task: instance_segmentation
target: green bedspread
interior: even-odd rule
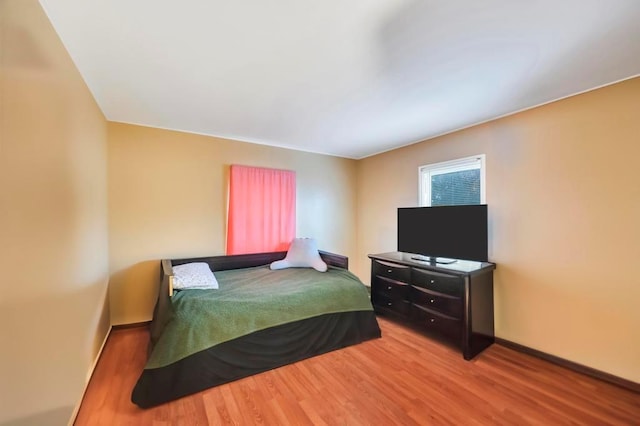
[[[146,369],[160,368],[215,345],[264,329],[325,314],[354,311],[371,311],[372,307],[365,287],[357,277],[345,269],[330,268],[325,274],[306,267],[271,271],[267,265],[252,268],[214,272],[220,286],[218,290],[179,290],[172,298],[172,311],[170,317],[147,362]]]

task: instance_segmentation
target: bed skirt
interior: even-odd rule
[[[373,311],[351,311],[347,312],[327,314],[254,332],[236,339],[222,343],[196,353],[164,367],[143,370],[142,374],[133,390],[131,401],[144,409],[183,397],[209,388],[292,363],[314,356],[380,337],[381,333]]]

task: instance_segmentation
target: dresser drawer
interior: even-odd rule
[[[435,272],[412,268],[411,273],[411,281],[413,285],[437,292],[457,297],[463,297],[464,289],[464,279],[460,277],[452,275],[448,275]]]
[[[409,316],[411,304],[405,300],[395,300],[380,294],[374,294],[373,303],[375,308],[381,308],[382,310],[391,311],[401,315],[407,317]]]
[[[411,291],[411,301],[415,304],[431,310],[436,310],[449,316],[457,318],[462,318],[463,306],[462,299],[458,297],[436,292],[426,289],[420,287],[412,286]]]
[[[404,282],[409,282],[411,275],[411,267],[391,263],[374,260],[372,263],[372,277],[378,276],[387,278],[393,280]]]
[[[402,282],[379,276],[374,276],[372,280],[372,293],[378,294],[394,300],[401,300],[409,298],[409,291],[410,285]]]
[[[461,338],[462,325],[461,320],[420,307],[416,305],[411,305],[411,315],[412,319],[417,325],[426,330],[448,338],[448,339],[458,344]]]

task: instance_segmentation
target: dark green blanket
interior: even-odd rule
[[[331,268],[324,274],[309,268],[296,268],[273,271],[267,266],[214,272],[220,286],[218,290],[179,290],[172,298],[172,314],[153,350],[145,368],[150,369],[162,367],[218,344],[263,329],[325,314],[354,311],[371,311],[372,307],[365,287],[357,277],[345,269]]]

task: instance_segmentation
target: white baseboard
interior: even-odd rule
[[[86,392],[91,379],[96,368],[111,332],[114,326],[109,326],[109,329],[102,343],[100,348],[88,373],[83,390],[78,402],[75,406],[67,426],[73,426],[78,414]]]

